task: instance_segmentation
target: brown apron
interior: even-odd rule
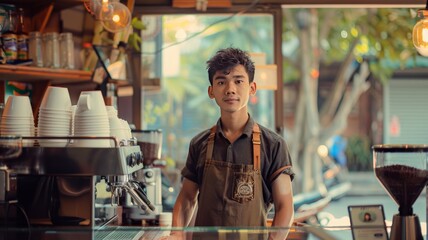
[[[203,181],[200,190],[198,205],[198,212],[196,217],[195,226],[236,226],[240,227],[257,226],[265,226],[267,214],[268,210],[264,202],[263,196],[260,157],[260,130],[258,125],[254,123],[252,136],[253,148],[253,165],[242,165],[234,164],[217,159],[217,160],[212,159],[214,146],[214,141],[216,130],[216,126],[212,127],[208,142],[207,151],[207,158],[205,163]]]

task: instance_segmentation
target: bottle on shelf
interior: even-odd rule
[[[2,38],[2,34],[0,30],[0,64],[6,64],[6,55],[4,50]]]
[[[16,36],[17,34],[17,59],[21,61],[25,61],[29,60],[29,55],[28,46],[29,38],[28,34],[25,30],[24,19],[24,12],[23,8],[19,8],[17,18],[18,20]]]
[[[16,25],[17,27],[16,20],[16,12],[13,10],[9,10],[8,13],[8,30],[2,34],[2,40],[4,52],[6,57],[6,63],[10,64],[14,64],[16,62],[17,58],[17,44]]]

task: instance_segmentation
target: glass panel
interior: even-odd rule
[[[52,226],[48,227],[39,227],[30,229],[24,228],[18,228],[8,227],[7,236],[11,239],[26,239],[30,233],[33,239],[158,239],[163,236],[166,236],[173,232],[178,235],[177,239],[192,239],[191,236],[195,236],[193,239],[220,239],[264,239],[271,235],[281,235],[285,232],[288,232],[288,239],[352,239],[352,234],[349,227],[331,227],[323,228],[316,226],[306,225],[304,226],[294,226],[290,228],[260,227],[245,228],[229,227],[202,227],[180,228],[160,227],[122,226],[107,226],[99,228],[95,228],[75,227],[71,226],[66,228],[62,227],[52,228]]]
[[[237,15],[219,15],[187,15],[143,16],[142,20],[147,26],[146,30],[142,31],[143,69],[145,78],[160,78],[160,88],[143,87],[142,107],[143,111],[143,129],[151,129],[158,128],[163,129],[164,136],[163,153],[164,158],[184,163],[187,155],[188,145],[191,138],[201,131],[214,125],[220,116],[218,108],[214,100],[208,97],[207,90],[209,83],[206,67],[206,61],[219,49],[229,47],[237,47],[249,52],[261,52],[266,54],[266,64],[273,64],[273,17],[267,14]],[[249,100],[249,113],[262,125],[274,129],[274,92],[267,90],[259,90],[256,95]]]

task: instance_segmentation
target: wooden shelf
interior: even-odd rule
[[[91,80],[92,72],[88,71],[77,70],[55,69],[26,66],[6,65],[0,65],[0,80],[3,81],[7,80],[10,81],[35,82],[42,81],[42,80],[49,81],[52,85],[59,84],[66,84],[75,83],[90,82]]]
[[[49,5],[54,4],[54,7],[55,11],[58,11],[72,7],[80,5],[84,5],[82,0],[55,0],[57,1],[51,0],[36,0],[38,1],[30,0],[1,0],[1,3],[8,4],[12,4],[16,6],[17,8],[20,7],[26,9],[26,13],[28,13],[32,15],[37,12],[48,7]]]

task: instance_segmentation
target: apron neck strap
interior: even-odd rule
[[[252,140],[253,144],[253,158],[254,170],[260,170],[260,147],[261,143],[260,136],[261,134],[260,129],[257,123],[254,123],[253,128]]]
[[[254,123],[253,128],[252,140],[253,144],[253,162],[254,170],[260,170],[260,150],[261,140],[260,136],[261,134],[260,129],[257,123]],[[214,141],[217,128],[217,125],[215,125],[210,129],[210,134],[208,138],[207,152],[206,159],[210,161],[212,160],[214,144]]]
[[[208,138],[207,152],[206,159],[210,161],[212,160],[214,144],[215,135],[216,133],[217,125],[214,125],[211,129],[210,134]]]

